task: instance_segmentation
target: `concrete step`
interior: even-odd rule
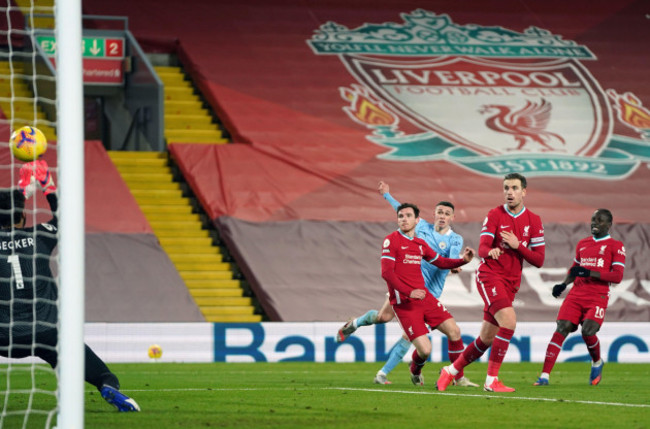
[[[214,264],[220,264],[224,261],[221,255],[213,254],[207,254],[195,253],[191,254],[169,253],[169,256],[173,263],[177,265],[184,264],[188,264],[197,263],[213,265]]]
[[[165,136],[168,141],[174,141],[178,140],[189,141],[189,139],[211,139],[215,141],[223,140],[222,131],[214,127],[211,129],[165,129]]]
[[[179,138],[175,140],[168,140],[169,143],[180,144],[194,144],[215,145],[226,144],[230,142],[225,138],[217,140],[211,138],[203,137],[195,137],[197,138],[187,139]]]
[[[159,172],[143,172],[125,173],[120,171],[122,178],[127,182],[133,183],[140,182],[144,182],[148,183],[155,182],[164,182],[173,183],[173,176],[171,173]]]
[[[208,322],[215,323],[258,323],[262,321],[261,315],[253,314],[214,314],[203,312],[203,315]]]
[[[204,315],[218,316],[221,315],[254,315],[254,307],[250,306],[201,306],[201,310]]]
[[[141,196],[143,195],[136,195],[136,192],[141,192],[138,190],[131,190],[131,192],[134,196],[139,205],[150,205],[154,204],[165,205],[186,205],[190,204],[187,198],[182,197],[182,190],[177,190],[177,196],[173,195],[166,195],[160,194]]]
[[[237,307],[241,306],[243,307],[252,306],[252,302],[251,298],[247,297],[198,297],[194,296],[195,301],[201,308],[208,307]]]
[[[193,232],[197,231],[201,231],[201,224],[197,222],[193,221],[173,221],[169,222],[163,221],[149,221],[150,224],[154,230],[158,230],[162,231],[167,230],[172,230],[180,232],[184,231]]]
[[[112,160],[121,159],[162,159],[166,160],[167,156],[165,152],[151,151],[107,151]]]
[[[168,160],[159,158],[118,158],[113,160],[118,170],[124,167],[134,167],[157,168],[162,169],[168,166]]]
[[[154,66],[154,68],[157,73],[182,73],[182,68],[178,66],[173,66],[158,65]]]
[[[206,298],[211,297],[241,297],[243,292],[240,288],[216,289],[218,288],[189,288],[190,293],[195,299],[198,297]]]
[[[215,270],[198,272],[193,270],[187,271],[182,270],[178,270],[180,277],[186,282],[196,280],[232,280],[232,272],[228,271],[219,271]]]
[[[183,237],[188,238],[211,238],[208,230],[202,230],[198,229],[194,230],[186,230],[164,229],[157,229],[152,227],[157,236],[160,240],[169,238],[173,238],[181,236],[181,232]]]
[[[140,204],[140,208],[144,214],[185,214],[189,215],[194,213],[192,212],[193,208],[187,199],[182,198],[182,202],[185,204],[171,205],[147,204]]]
[[[165,114],[173,114],[175,109],[182,109],[178,114],[190,114],[182,112],[185,110],[193,110],[197,109],[204,110],[204,105],[202,101],[198,100],[166,100],[164,107]]]
[[[192,241],[192,245],[183,245],[177,246],[166,244],[161,241],[161,245],[166,252],[170,255],[177,254],[210,255],[217,256],[223,260],[223,255],[219,247],[212,245],[211,242],[206,240],[204,244],[197,242],[204,239],[188,238]]]
[[[217,125],[212,122],[212,118],[208,115],[206,110],[206,114],[202,115],[165,115],[165,130],[202,129],[220,129]]]
[[[180,262],[175,264],[178,271],[191,271],[195,272],[208,271],[208,272],[221,271],[228,272],[232,277],[232,273],[231,271],[232,267],[230,263],[222,262],[200,263],[202,262]]]
[[[163,83],[164,87],[187,86],[192,86],[191,82],[187,80],[183,74],[179,72],[165,73],[157,72],[158,76]]]
[[[150,165],[143,163],[138,164],[134,163],[129,163],[125,162],[121,163],[120,160],[112,160],[120,172],[129,173],[145,173],[149,172],[154,173],[167,173],[171,174],[172,170],[170,166],[166,163],[155,163],[152,165]]]
[[[195,222],[200,224],[201,220],[199,213],[177,213],[155,212],[143,212],[145,216],[149,222],[177,222],[190,221]]]
[[[180,190],[180,184],[175,182],[155,181],[151,182],[133,181],[127,179],[125,181],[129,187],[132,193],[135,191],[142,191],[165,190]]]
[[[33,115],[34,110],[35,100],[14,100],[13,105],[14,117],[18,113],[22,113],[23,115],[26,113]],[[5,111],[10,111],[11,104],[10,100],[1,100],[0,104]],[[37,111],[41,109],[37,106]],[[33,97],[30,93],[30,98]]]
[[[183,75],[169,74],[159,75],[159,76],[163,82],[164,90],[165,92],[171,89],[174,90],[179,90],[181,89],[190,93],[194,93],[194,88],[191,82],[187,80],[185,80]]]
[[[195,278],[189,279],[185,279],[186,284],[188,288],[197,289],[206,289],[204,290],[212,289],[219,290],[228,289],[241,290],[241,282],[242,281],[230,278],[226,279],[218,279],[198,278],[198,274]]]
[[[211,246],[212,242],[212,237],[210,237],[208,232],[208,237],[179,237],[175,236],[169,237],[159,237],[160,246],[172,248],[185,249],[194,248],[194,247],[203,249],[207,247],[210,247],[218,251],[218,247]]]
[[[193,93],[193,90],[190,86],[189,88],[183,87],[164,87],[164,97],[165,101],[169,100],[176,101],[200,101],[199,95]]]

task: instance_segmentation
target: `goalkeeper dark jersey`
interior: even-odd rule
[[[0,230],[0,338],[8,336],[8,327],[12,326],[13,336],[19,336],[54,328],[57,322],[57,304],[58,290],[50,268],[51,255],[58,242],[57,236],[58,224],[55,214],[57,202],[55,193],[47,196],[54,217],[49,222],[26,228],[14,228]]]

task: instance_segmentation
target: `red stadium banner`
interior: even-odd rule
[[[473,0],[414,8],[396,0],[361,1],[348,8],[333,0],[314,3],[252,0],[244,3],[214,4],[168,10],[152,0],[138,2],[86,0],[83,7],[90,13],[129,16],[129,26],[145,50],[176,53],[202,94],[232,136],[235,144],[211,146],[168,143],[170,151],[205,209],[220,229],[266,312],[275,320],[343,320],[369,305],[367,296],[377,296],[378,306],[386,290],[378,277],[377,242],[394,227],[395,214],[377,192],[378,180],[389,182],[395,199],[418,203],[425,218],[430,219],[437,201],[448,200],[456,204],[455,221],[467,244],[477,246],[477,229],[488,211],[503,202],[502,176],[513,171],[529,177],[526,205],[541,217],[548,232],[546,271],[528,275],[520,293],[523,316],[536,320],[554,320],[557,309],[539,296],[570,264],[572,240],[589,234],[584,228],[595,208],[608,207],[628,251],[629,261],[621,293],[609,315],[617,320],[644,318],[650,307],[645,262],[650,256],[645,237],[650,200],[645,197],[650,179],[650,87],[646,84],[650,66],[650,34],[644,1],[628,0],[618,2],[505,0],[498,4]],[[454,305],[467,301],[475,307],[459,310],[461,317],[477,317],[470,272],[462,274]]]

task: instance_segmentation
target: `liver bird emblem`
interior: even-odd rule
[[[536,144],[540,145],[542,151],[550,151],[555,150],[550,144],[554,139],[563,145],[567,144],[560,135],[545,130],[548,125],[550,119],[552,104],[544,99],[539,103],[527,100],[525,106],[517,110],[510,106],[505,105],[489,104],[481,106],[479,113],[486,113],[491,114],[485,122],[488,128],[498,132],[512,135],[518,145],[510,150],[521,150],[528,144]]]

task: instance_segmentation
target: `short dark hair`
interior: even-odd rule
[[[519,173],[508,173],[510,174],[505,175],[504,180],[512,180],[516,179],[520,180],[522,188],[523,189],[527,187],[527,182],[526,177]]]
[[[402,209],[406,208],[410,208],[409,207],[413,209],[416,218],[420,217],[419,216],[420,210],[415,204],[409,203],[401,203],[403,204],[399,205],[396,211],[398,214]]]
[[[613,216],[610,210],[604,208],[600,208],[596,210],[599,213],[604,215],[607,219],[610,224],[613,223]]]
[[[22,192],[17,189],[2,189],[0,192],[0,227],[5,228],[9,227],[20,222],[23,215],[25,203],[25,198]]]
[[[441,201],[437,203],[436,207],[439,206],[444,206],[449,207],[453,210],[455,211],[455,207],[454,206],[451,202],[445,201]]]

